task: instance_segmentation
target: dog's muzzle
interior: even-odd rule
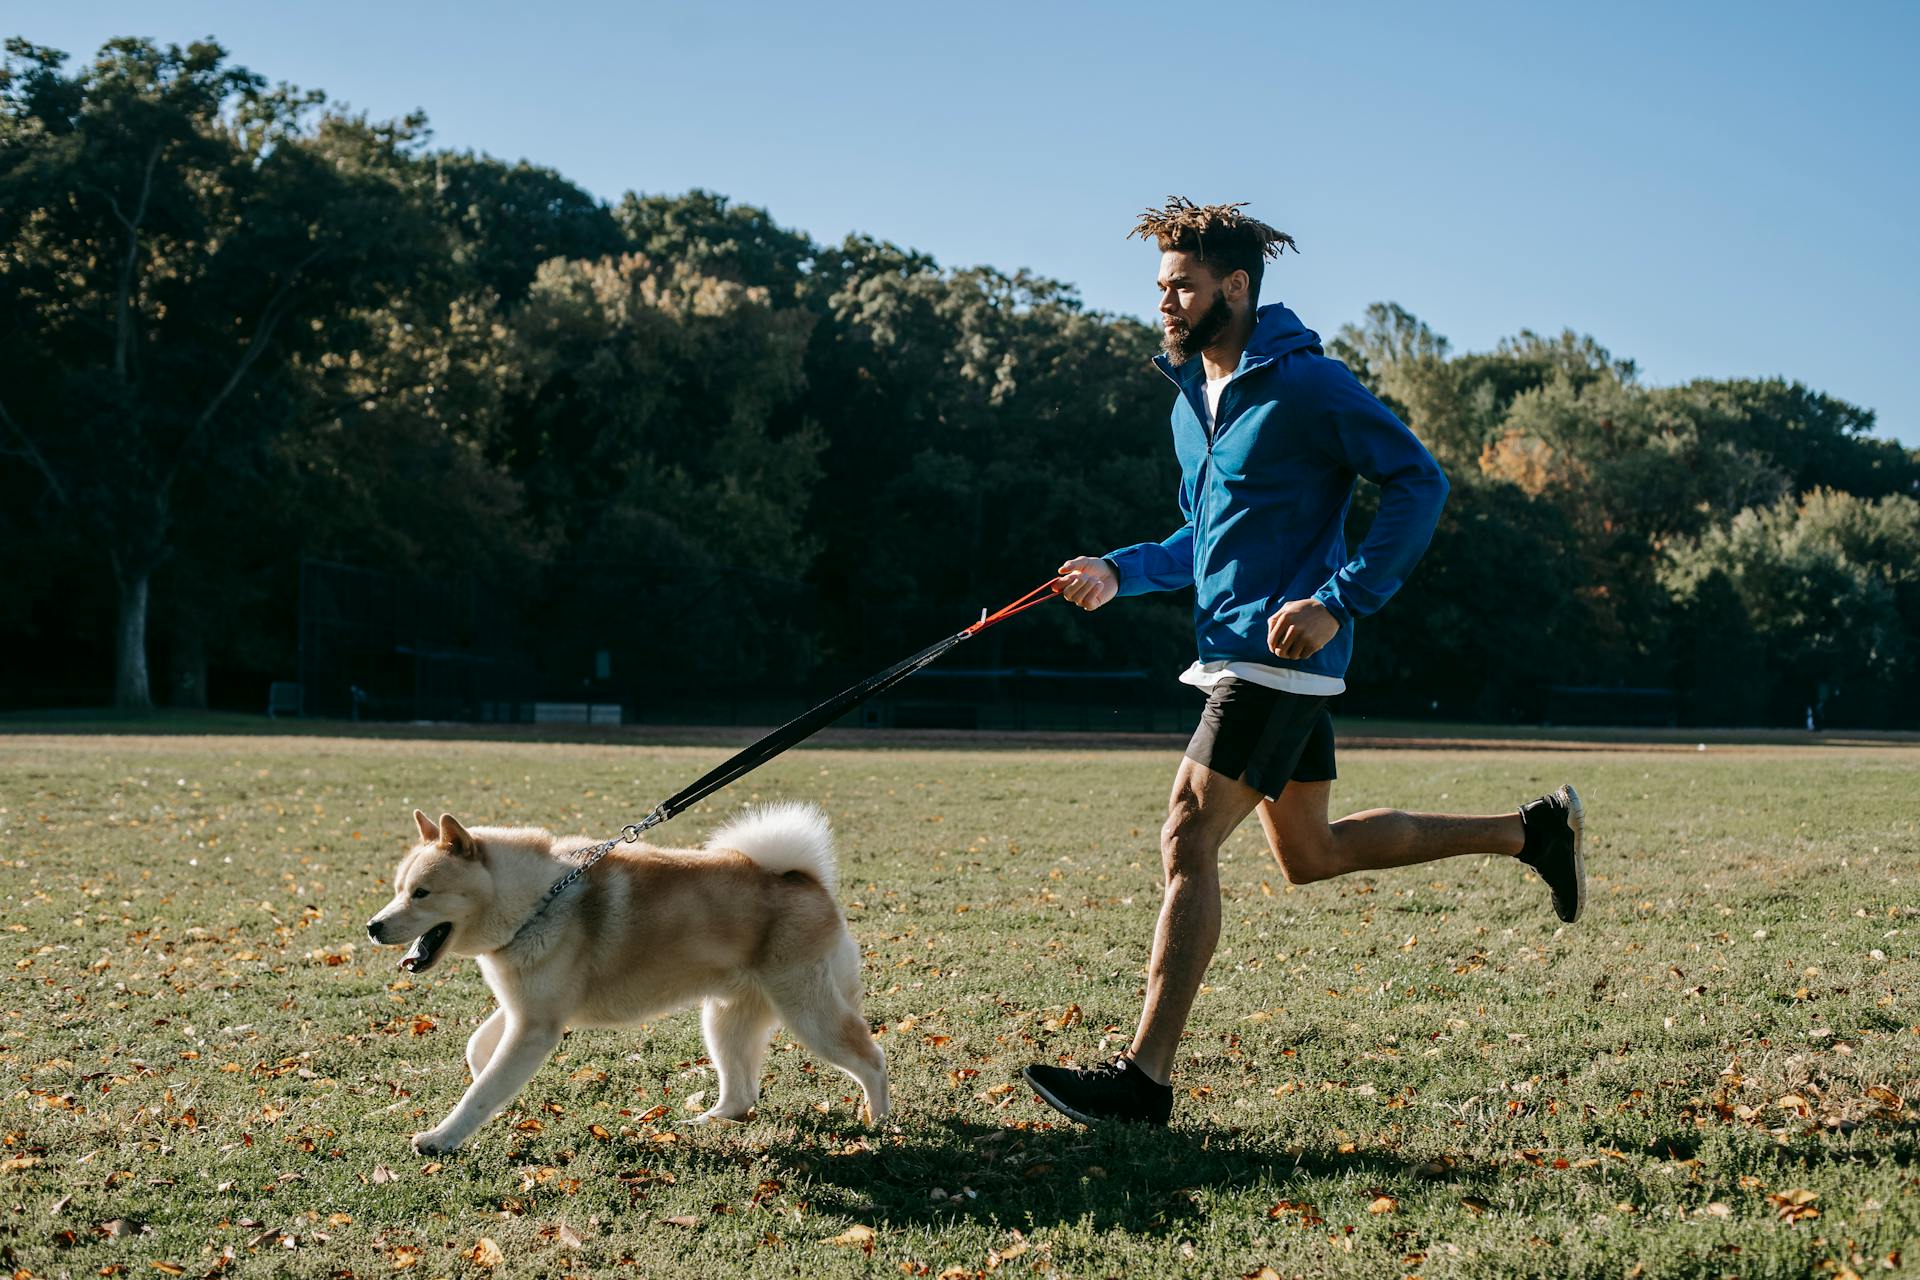
[[[376,918],[367,925],[367,932],[370,939],[377,944],[384,944],[386,940],[384,936],[384,921]]]

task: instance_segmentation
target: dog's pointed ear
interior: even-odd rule
[[[427,817],[423,811],[416,809],[413,814],[421,836],[423,840],[432,843],[438,843],[440,839],[440,829]]]
[[[459,857],[474,857],[477,853],[477,843],[469,832],[450,814],[443,814],[439,821],[440,834],[438,843]]]

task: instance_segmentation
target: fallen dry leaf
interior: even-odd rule
[[[1271,1219],[1279,1219],[1295,1215],[1297,1224],[1304,1228],[1324,1223],[1324,1218],[1317,1213],[1315,1206],[1309,1203],[1281,1200],[1268,1209],[1266,1216]]]
[[[1777,1206],[1780,1218],[1790,1223],[1820,1216],[1820,1210],[1811,1203],[1818,1198],[1818,1193],[1805,1188],[1794,1188],[1769,1195],[1768,1199]]]
[[[1004,1262],[1020,1257],[1028,1251],[1029,1247],[1028,1243],[1024,1241],[1018,1241],[1001,1250],[989,1250],[987,1267],[990,1271],[996,1269]]]
[[[1400,1203],[1396,1198],[1385,1195],[1379,1195],[1367,1205],[1367,1211],[1372,1214],[1389,1214],[1397,1212]]]
[[[861,1224],[855,1224],[840,1234],[830,1238],[825,1242],[833,1245],[847,1247],[858,1247],[871,1254],[875,1246],[876,1234],[871,1228]]]
[[[480,1237],[467,1256],[469,1260],[479,1267],[491,1269],[504,1263],[504,1255],[495,1241],[487,1237]]]

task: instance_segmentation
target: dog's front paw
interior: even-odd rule
[[[431,1156],[450,1153],[460,1145],[460,1139],[440,1129],[413,1134],[410,1145],[415,1152],[422,1155]]]
[[[755,1114],[752,1107],[737,1115],[724,1114],[716,1107],[681,1122],[686,1126],[726,1125],[741,1124],[752,1118]]]

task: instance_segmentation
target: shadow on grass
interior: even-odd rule
[[[1034,1229],[1088,1221],[1094,1228],[1153,1234],[1174,1231],[1206,1216],[1214,1199],[1257,1190],[1288,1206],[1276,1215],[1297,1223],[1317,1213],[1305,1191],[1290,1192],[1290,1186],[1352,1180],[1398,1195],[1433,1175],[1425,1161],[1377,1151],[1343,1152],[1333,1148],[1285,1146],[1258,1132],[1226,1128],[1079,1127],[1071,1124],[1020,1129],[949,1119],[895,1147],[879,1144],[800,1165],[813,1181],[813,1202],[818,1210],[935,1226],[964,1219]],[[1448,1168],[1440,1176],[1454,1189],[1470,1192],[1493,1186],[1493,1169]]]

